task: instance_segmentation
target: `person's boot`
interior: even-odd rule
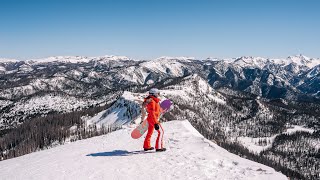
[[[166,148],[161,148],[163,149],[156,149],[156,152],[161,152],[166,151]]]
[[[144,152],[145,151],[153,150],[154,148],[155,147],[151,147],[149,148],[144,148]]]

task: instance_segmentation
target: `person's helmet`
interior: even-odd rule
[[[160,93],[160,92],[157,88],[153,88],[149,90],[149,94],[151,95],[155,95]]]

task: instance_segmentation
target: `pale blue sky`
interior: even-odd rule
[[[104,0],[0,0],[0,57],[24,59],[44,57],[58,55],[82,55],[86,56],[115,55],[122,55],[138,59],[150,59],[162,56],[191,56],[200,58],[213,57],[236,57],[246,55],[269,57],[284,57],[301,53],[313,57],[320,57],[320,1],[314,0]]]

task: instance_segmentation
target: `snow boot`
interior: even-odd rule
[[[163,149],[156,149],[156,152],[161,152],[166,151],[166,148],[161,148]]]
[[[144,148],[144,152],[145,151],[153,150],[154,148],[155,147],[151,147],[149,148]]]

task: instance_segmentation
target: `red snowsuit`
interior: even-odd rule
[[[143,148],[146,149],[152,148],[151,147],[150,141],[154,130],[154,126],[155,124],[159,124],[159,129],[158,131],[157,129],[158,135],[156,140],[156,144],[155,148],[158,149],[162,149],[163,147],[163,129],[160,123],[159,123],[160,111],[160,103],[159,105],[160,99],[154,96],[147,96],[149,97],[145,98],[144,103],[146,110],[148,113],[147,120],[149,125],[148,127],[148,131],[145,139]]]

